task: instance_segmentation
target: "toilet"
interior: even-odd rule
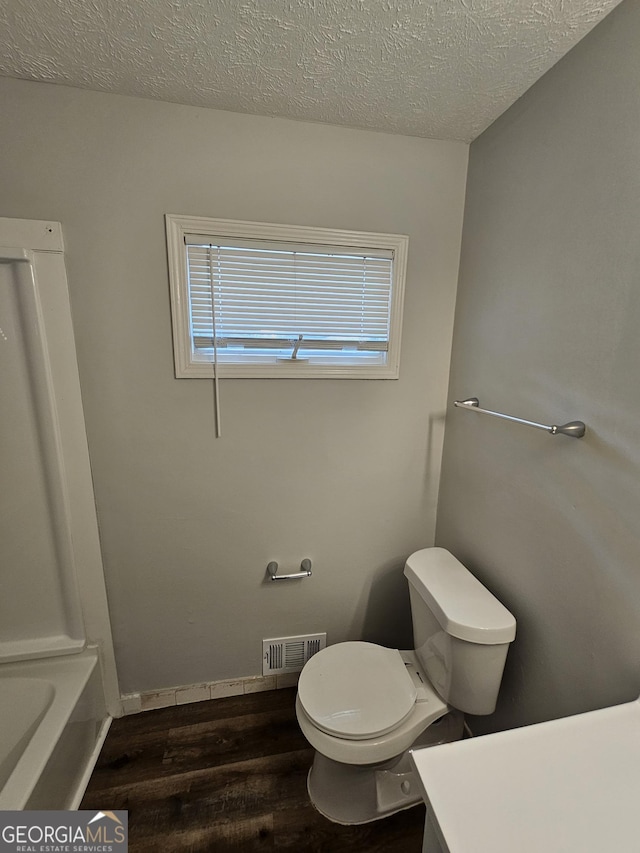
[[[456,741],[463,736],[463,714],[490,715],[495,708],[508,648],[515,636],[516,622],[511,613],[446,549],[429,547],[410,555],[403,570],[409,586],[415,650],[400,651],[365,642],[345,642],[331,645],[314,655],[304,666],[299,681],[295,708],[300,729],[317,752],[307,780],[310,799],[320,814],[339,824],[358,824],[380,819],[422,801],[409,758],[410,749]]]

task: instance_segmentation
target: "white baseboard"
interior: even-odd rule
[[[121,697],[122,716],[155,709],[225,697],[292,687],[297,684],[299,673],[289,673],[288,674],[248,677],[235,679],[200,683],[155,691],[128,694]]]

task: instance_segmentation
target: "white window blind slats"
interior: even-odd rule
[[[274,285],[267,289],[264,285],[248,286],[229,286],[228,282],[221,288],[215,287],[217,299],[230,299],[244,300],[271,299],[288,300],[295,298],[303,299],[308,303],[329,306],[331,301],[342,302],[362,301],[366,295],[367,302],[381,307],[388,306],[388,290],[385,288],[367,285],[367,293],[363,293],[362,288],[344,286],[340,288],[323,286],[321,295],[318,291],[318,286],[311,288],[305,286],[301,287],[293,285],[291,287]],[[210,285],[208,281],[192,281],[192,303],[210,301]]]
[[[316,352],[327,358],[353,359],[354,364],[372,357],[384,361],[389,345],[389,330],[393,275],[393,253],[388,251],[372,255],[365,250],[332,248],[319,255],[320,247],[293,249],[293,244],[271,244],[261,241],[234,241],[234,245],[219,245],[211,237],[205,245],[187,234],[186,247],[191,333],[194,350],[211,350],[215,346],[224,350],[223,359],[233,361],[232,349],[238,361],[259,356],[257,350],[274,351],[290,350],[297,341],[302,356],[309,358]]]
[[[324,311],[330,313],[339,313],[345,310],[357,310],[361,316],[363,305],[375,312],[388,313],[388,298],[386,294],[351,292],[345,290],[341,292],[334,292],[330,289],[322,293],[323,299],[315,292],[306,292],[293,288],[289,290],[278,289],[274,291],[262,289],[246,291],[224,289],[220,292],[216,287],[216,307],[229,309],[236,304],[247,310],[254,304],[283,308],[301,306],[306,310]],[[211,309],[211,294],[207,295],[207,287],[200,291],[192,289],[192,298],[191,303],[196,310]]]
[[[365,297],[364,288],[366,287],[366,296],[373,301],[378,300],[382,303],[388,303],[388,288],[386,282],[352,282],[344,281],[342,285],[335,285],[334,281],[317,279],[311,282],[292,281],[288,282],[275,279],[267,279],[268,286],[265,282],[266,276],[252,281],[234,279],[228,276],[220,283],[213,281],[218,296],[242,296],[246,298],[256,298],[262,294],[265,299],[267,294],[292,296],[297,295],[309,299],[315,299],[327,305],[331,299]],[[192,277],[192,292],[195,298],[206,298],[207,290],[210,286],[209,279]],[[321,287],[323,293],[318,293]]]
[[[236,258],[220,258],[220,264],[228,275],[263,275],[265,269],[276,278],[279,274],[288,277],[299,277],[303,280],[317,275],[330,278],[338,274],[342,277],[359,279],[362,275],[363,259],[358,258],[349,263],[347,258],[344,263],[338,263],[330,256],[326,256],[326,263],[320,263],[316,260],[312,263],[308,262],[297,253],[293,253],[286,263],[282,262],[282,256],[272,259],[265,256],[259,259],[240,260]],[[369,259],[366,263],[368,275],[372,277],[377,274],[385,279],[389,261],[378,261]],[[206,256],[200,261],[193,258],[193,251],[190,247],[189,251],[194,271],[202,271],[206,276],[208,262]]]

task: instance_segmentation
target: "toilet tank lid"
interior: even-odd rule
[[[408,580],[425,600],[445,632],[460,639],[481,644],[493,645],[511,642],[515,638],[516,622],[512,614],[446,549],[434,547],[423,549],[414,553],[406,561],[404,573]]]

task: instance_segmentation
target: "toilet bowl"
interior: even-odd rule
[[[421,670],[414,652],[402,652],[363,642],[347,642],[330,646],[310,659],[299,680],[296,710],[300,726],[310,744],[327,757],[335,761],[363,765],[386,761],[407,750],[426,727],[447,713],[449,707],[437,694]]]
[[[421,798],[408,757],[408,749],[459,740],[463,732],[463,714],[447,706],[434,690],[420,666],[415,652],[392,650],[366,642],[348,642],[330,646],[310,659],[300,678],[296,703],[296,714],[301,730],[316,752],[308,780],[309,796],[317,810],[335,823],[358,824],[378,819],[416,804]]]
[[[434,547],[416,553],[407,560],[404,571],[409,583],[416,650],[400,651],[365,642],[346,642],[328,646],[310,659],[301,672],[295,709],[302,733],[317,752],[307,781],[311,802],[328,819],[345,825],[370,822],[411,806],[422,799],[408,756],[409,749],[449,742],[463,737],[463,712],[484,714],[493,712],[508,648],[515,635],[515,618],[448,551]]]

